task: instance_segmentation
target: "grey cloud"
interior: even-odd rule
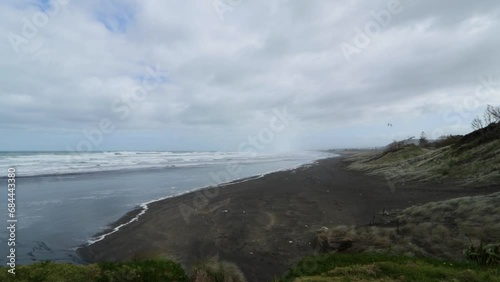
[[[221,22],[210,2],[144,1],[109,2],[111,6],[94,1],[74,1],[48,22],[25,47],[43,41],[43,47],[38,56],[26,53],[15,54],[8,40],[0,42],[2,61],[0,83],[0,128],[16,128],[20,130],[42,128],[48,131],[78,131],[95,125],[103,118],[110,118],[123,130],[130,132],[148,130],[153,134],[170,129],[181,134],[190,130],[201,132],[211,139],[209,132],[233,132],[243,138],[270,118],[273,108],[287,107],[298,119],[295,130],[304,136],[312,128],[330,131],[340,127],[379,124],[388,119],[399,118],[403,111],[412,112],[413,116],[438,115],[471,96],[480,75],[500,74],[500,39],[495,35],[499,27],[500,4],[495,1],[401,1],[404,9],[399,15],[393,15],[390,23],[348,62],[339,47],[342,42],[353,44],[356,27],[363,28],[373,18],[369,12],[384,9],[390,0],[366,3],[362,1],[246,1],[225,14]],[[168,73],[168,78],[148,94],[125,120],[112,110],[113,103],[140,85],[146,66],[157,66]],[[5,23],[0,27],[1,34],[21,33],[22,17],[31,17],[37,8],[29,5],[20,5],[10,1],[0,4],[0,15]],[[98,15],[120,18],[123,14],[126,21],[125,30],[108,29]],[[437,93],[444,95],[440,101],[430,99]],[[500,103],[496,96],[483,103]],[[448,126],[444,120],[437,120],[436,126]],[[330,133],[317,140],[325,140]],[[453,101],[449,106],[442,101]],[[224,144],[229,148],[235,144]]]

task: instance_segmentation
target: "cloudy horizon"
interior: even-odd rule
[[[13,150],[220,150],[235,151],[256,141],[263,151],[277,151],[381,146],[393,141],[426,133],[430,139],[446,134],[464,134],[471,131],[470,124],[474,117],[482,114],[487,104],[500,106],[500,39],[497,35],[500,25],[500,3],[493,1],[433,1],[389,0],[366,3],[359,1],[304,1],[280,0],[260,1],[234,0],[174,1],[132,1],[9,0],[0,2],[1,30],[0,123],[0,151]]]

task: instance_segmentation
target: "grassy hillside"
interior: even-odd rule
[[[432,257],[450,260],[465,260],[463,250],[469,247],[471,243],[468,238],[477,246],[479,238],[485,242],[500,242],[500,192],[486,196],[466,197],[414,206],[400,211],[385,211],[377,216],[377,223],[370,226],[338,226],[331,229],[325,229],[317,233],[316,246],[318,252],[326,252],[337,251],[341,245],[350,244],[345,252],[361,253],[366,252],[382,252],[391,254],[424,257]]]
[[[351,163],[349,167],[351,169],[366,171],[370,174],[384,176],[391,184],[400,185],[409,181],[456,181],[464,185],[474,186],[500,183],[500,124],[492,124],[485,129],[476,131],[459,138],[450,138],[452,144],[442,147],[429,145],[423,148],[415,145],[406,145],[395,148],[388,147],[385,151],[360,154],[356,154],[348,159]]]
[[[500,192],[485,196],[466,197],[420,205],[397,211],[384,211],[377,215],[377,223],[367,226],[337,226],[330,229],[324,227],[318,230],[315,240],[315,245],[318,255],[304,259],[287,274],[281,281],[293,281],[298,282],[319,281],[500,281]]]

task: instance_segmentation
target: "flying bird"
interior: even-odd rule
[[[390,123],[388,123],[387,125],[388,127],[392,127],[394,126]]]

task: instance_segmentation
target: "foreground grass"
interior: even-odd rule
[[[498,267],[486,267],[468,263],[453,263],[427,258],[415,258],[400,256],[392,256],[381,254],[339,254],[324,255],[305,258],[296,266],[282,279],[277,281],[311,282],[332,281],[465,281],[469,282],[478,281],[500,281],[500,271]]]
[[[180,265],[174,262],[163,259],[150,259],[148,260],[137,260],[129,262],[119,263],[110,262],[85,265],[76,265],[64,263],[43,262],[16,268],[16,272],[15,276],[9,273],[7,267],[0,267],[0,281],[37,281],[56,282],[60,281],[83,282],[110,282],[115,281],[119,282],[124,281],[151,282],[149,281],[180,282],[186,281],[195,282],[247,282],[243,274],[236,265],[228,262],[221,262],[214,259],[209,259],[199,263],[193,267],[191,275],[187,275]]]
[[[189,281],[188,277],[179,264],[166,260],[157,259],[153,260],[149,260],[119,263],[102,263],[86,265],[87,266],[57,263],[45,262],[24,266],[19,266],[16,270],[15,276],[7,272],[7,267],[0,268],[0,281],[40,281],[55,282],[59,281],[84,282],[91,282],[96,281],[100,282],[115,281],[175,281],[180,282],[185,281]]]
[[[489,267],[468,263],[447,262],[428,258],[416,258],[401,256],[393,256],[382,254],[342,254],[338,253],[305,258],[279,281],[285,282],[292,281],[296,282],[329,281],[469,281],[500,281],[500,268],[496,267]],[[211,273],[216,268],[210,268],[208,277],[200,273],[208,266],[197,267],[193,274],[196,274],[189,278],[178,264],[165,260],[157,259],[122,263],[106,263],[92,264],[84,266],[58,263],[45,262],[17,268],[15,277],[7,272],[6,267],[0,268],[0,281],[46,281],[55,282],[62,281],[81,282],[104,281],[160,281],[171,282],[175,281],[218,282],[236,282],[245,281],[241,274],[230,267],[223,272],[232,274],[224,276],[219,273]]]

